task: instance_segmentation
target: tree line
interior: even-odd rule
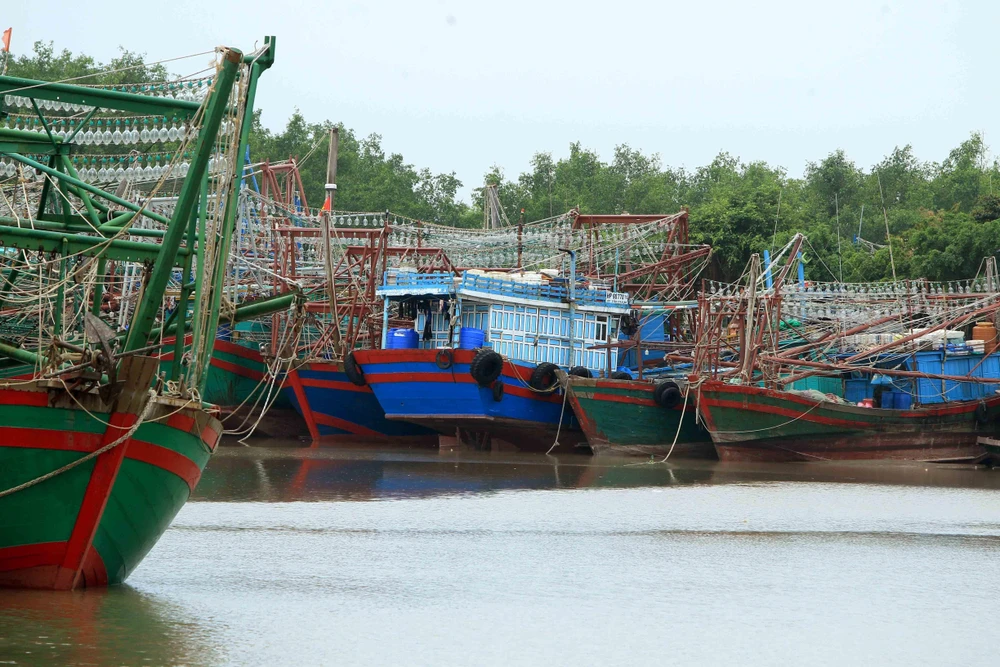
[[[975,276],[983,259],[1000,251],[1000,167],[979,133],[973,133],[940,162],[920,161],[909,145],[893,149],[882,161],[865,169],[839,149],[808,165],[801,177],[790,176],[784,168],[721,153],[709,164],[692,170],[665,166],[658,154],[648,154],[623,144],[607,159],[575,142],[563,158],[544,151],[532,156],[529,169],[513,177],[494,166],[482,181],[495,184],[509,220],[539,220],[577,207],[584,213],[670,214],[686,207],[690,212],[692,242],[712,244],[714,252],[709,272],[712,279],[731,280],[739,276],[752,253],[781,247],[795,232],[805,232],[810,242],[804,254],[809,279],[861,282],[900,278],[954,279]],[[454,173],[435,173],[407,162],[401,154],[388,151],[377,133],[363,137],[340,125],[336,209],[358,211],[391,211],[411,217],[453,226],[474,227],[482,224],[482,189],[474,189],[470,202],[457,196],[463,184]],[[252,161],[277,161],[297,156],[307,198],[314,207],[323,203],[328,134],[332,121],[309,122],[296,110],[280,132],[266,129],[255,113],[250,142]],[[106,64],[66,51],[56,52],[51,43],[37,42],[31,53],[12,58],[9,75],[56,80],[109,70],[126,70],[104,75],[98,82],[123,83],[164,80],[168,75],[163,66],[145,66],[142,55],[123,50],[117,58]]]

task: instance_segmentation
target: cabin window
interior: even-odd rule
[[[599,341],[603,341],[607,340],[608,334],[608,319],[605,315],[597,318],[596,325],[595,340]]]

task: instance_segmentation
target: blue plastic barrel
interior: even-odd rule
[[[459,342],[459,349],[464,349],[469,350],[482,347],[485,339],[485,332],[481,329],[470,327],[463,327],[460,329]]]
[[[903,410],[910,410],[912,407],[912,396],[910,393],[902,391],[896,391],[894,394],[894,401],[893,408]]]
[[[397,328],[395,329],[390,329],[387,336],[386,349],[415,349],[419,347],[419,335],[414,329],[408,329]]]

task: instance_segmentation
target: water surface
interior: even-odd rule
[[[225,448],[211,462],[191,502],[124,587],[70,594],[0,591],[0,661],[26,665],[382,665],[642,665],[646,664],[835,665],[995,665],[998,661],[992,624],[1000,608],[995,564],[1000,554],[1000,470],[932,466],[647,464],[626,460],[496,454]]]

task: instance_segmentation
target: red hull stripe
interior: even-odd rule
[[[44,449],[83,452],[91,452],[99,448],[103,436],[98,433],[88,433],[36,428],[6,427],[0,426],[0,447]]]
[[[48,392],[42,392],[23,391],[5,390],[0,390],[0,404],[7,405],[20,405],[46,407],[48,404]]]
[[[67,542],[46,542],[12,547],[0,548],[0,572],[36,567],[57,565],[61,562],[67,547]]]
[[[166,421],[166,425],[181,431],[190,433],[194,429],[195,421],[193,417],[182,412],[178,412],[169,416]]]
[[[784,402],[797,403],[809,408],[813,407],[817,403],[806,398],[785,392],[738,385],[727,385],[716,382],[704,384],[701,391],[703,397],[717,394],[721,396],[746,395],[754,397],[766,396],[780,400]],[[960,414],[973,412],[981,402],[990,405],[997,405],[1000,401],[1000,396],[993,396],[979,401],[968,401],[958,405],[926,406],[919,410],[897,411],[900,416],[940,416]],[[740,408],[744,407],[744,403],[740,402]],[[760,404],[754,403],[755,408]],[[710,399],[714,400],[726,400],[724,399]]]
[[[220,359],[213,356],[211,360],[211,365],[222,370],[257,381],[262,380],[264,376],[262,372],[244,367],[237,364]]]
[[[218,443],[220,437],[220,433],[216,431],[209,426],[206,426],[202,431],[200,435],[202,441],[208,446],[210,450],[214,452]]]
[[[160,355],[160,361],[173,361],[174,357],[174,346],[176,339],[174,336],[163,339],[164,347],[160,349],[169,349],[170,351]],[[184,346],[190,346],[193,341],[193,334],[185,334]]]
[[[436,355],[439,350],[435,349],[425,350],[396,350],[367,350],[355,352],[355,357],[360,364],[396,363],[434,363]],[[452,350],[454,363],[469,364],[472,360],[476,351],[470,350]]]
[[[312,412],[315,423],[347,431],[352,434],[362,436],[378,438],[384,438],[385,435],[357,424],[322,413],[318,412]]]
[[[139,461],[158,467],[179,477],[186,482],[192,492],[200,479],[201,471],[195,463],[183,455],[164,447],[140,440],[133,440],[130,444],[127,454],[128,459]]]
[[[301,412],[313,441],[318,441],[319,437],[318,427],[301,382],[301,378],[296,370],[292,370],[288,375],[288,382],[292,389]]]
[[[596,392],[589,397],[591,400],[640,405],[654,407],[658,406],[652,398],[642,398],[624,395],[600,393]],[[588,398],[585,394],[581,394],[581,398]],[[678,405],[677,410],[681,409]]]
[[[797,418],[803,421],[825,425],[867,430],[877,428],[875,424],[868,422],[833,418],[811,413],[804,414],[801,410],[761,404],[757,404],[753,408],[754,412],[770,414],[791,418]],[[747,408],[744,402],[714,399],[702,396],[701,402],[708,407],[728,408],[742,410]]]
[[[214,349],[218,351],[255,361],[260,363],[264,363],[260,353],[250,348],[227,341],[216,339],[214,345]]]
[[[86,555],[83,563],[81,575],[83,582],[86,587],[102,587],[108,585],[108,579],[105,565],[101,556],[95,548],[91,546]]]
[[[429,350],[373,350],[356,352],[356,358],[361,365],[372,364],[405,363],[435,363],[438,349]],[[505,359],[502,369],[502,374],[514,380],[522,377],[526,382],[533,368],[516,365]],[[475,350],[452,350],[454,364],[471,364],[475,354]],[[458,373],[456,377],[466,374]],[[390,375],[392,374],[376,374],[379,375]]]
[[[95,461],[67,547],[56,583],[57,589],[71,589],[76,587],[85,557],[91,546],[123,459],[132,440],[126,439],[116,447],[98,456]],[[109,444],[126,433],[139,418],[136,414],[117,412],[112,414],[101,440],[101,446]]]
[[[86,453],[94,451],[101,446],[102,434],[38,428],[11,427],[0,426],[0,447],[72,451]],[[194,418],[178,413],[167,419],[166,425],[190,434],[195,424]],[[199,436],[213,452],[221,435],[210,426],[206,426]]]
[[[309,378],[304,378],[300,376],[301,385],[305,387],[323,388],[355,392],[370,393],[371,389],[366,386],[358,386],[348,382],[329,380],[325,380]]]

